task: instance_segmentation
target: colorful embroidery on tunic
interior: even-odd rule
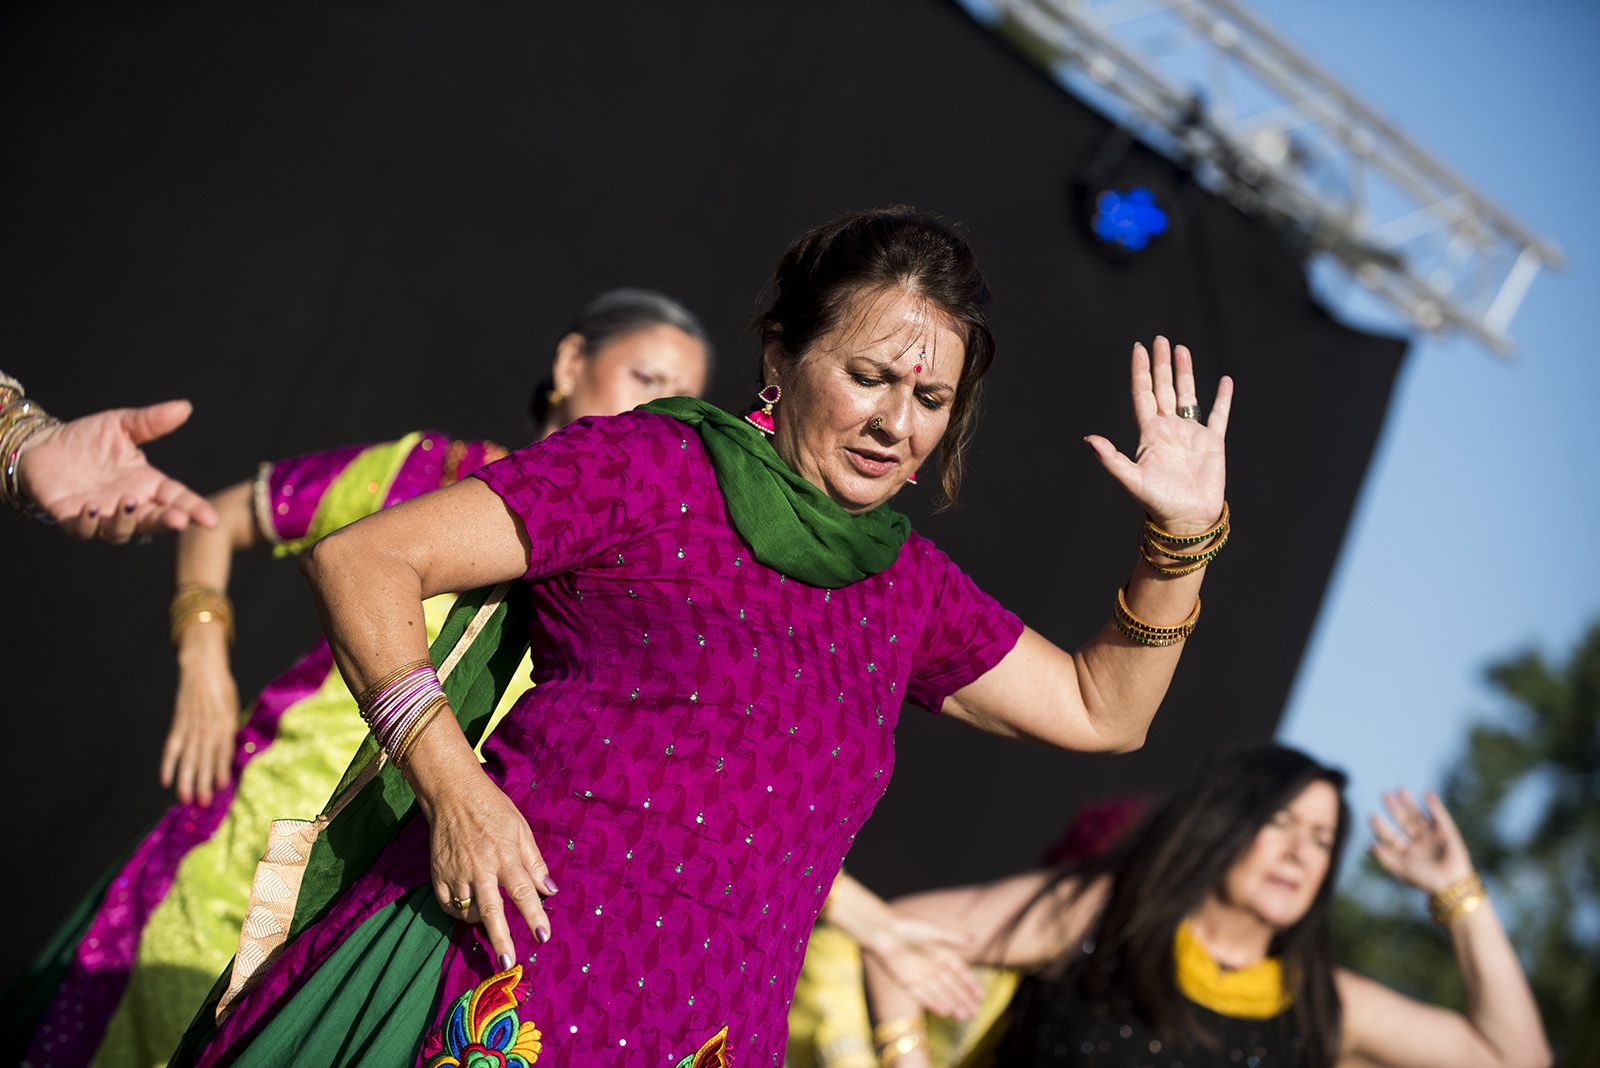
[[[698,1051],[682,1059],[674,1068],[731,1068],[732,1061],[727,1042],[728,1027],[726,1025],[710,1039],[705,1042]]]
[[[528,989],[522,981],[522,965],[514,965],[510,970],[494,975],[457,999],[437,1031],[429,1035],[423,1046],[424,1068],[530,1068],[536,1062],[541,1049],[541,1033],[534,1025],[519,1018],[517,1008]]]

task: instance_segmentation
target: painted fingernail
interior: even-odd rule
[[[131,514],[135,509],[136,505],[133,503],[128,503],[123,506],[124,512]]]
[[[550,933],[547,927],[541,925],[535,929],[534,934],[535,938],[542,944],[548,942],[550,938]]]
[[[544,880],[544,886],[547,892],[552,895],[557,893],[558,889],[554,881],[547,875]]]
[[[513,957],[509,954],[503,953],[497,956],[496,961],[500,968],[505,969],[509,969],[513,962]]]
[[[87,515],[91,517],[95,517],[99,514],[98,512],[98,508],[92,506],[87,510]]]

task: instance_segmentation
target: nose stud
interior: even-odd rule
[[[884,417],[880,415],[873,417],[869,423],[869,428],[874,431],[882,429],[885,423]]]

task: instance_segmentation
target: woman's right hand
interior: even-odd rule
[[[431,862],[435,895],[448,916],[483,924],[502,971],[519,958],[505,916],[502,886],[538,943],[549,941],[551,928],[541,898],[557,891],[525,818],[506,794],[472,760],[474,765],[452,777],[447,793],[422,801],[431,826]],[[461,901],[471,902],[465,910],[455,906]]]
[[[197,800],[204,806],[211,802],[214,792],[229,785],[240,711],[236,681],[232,674],[225,641],[221,634],[202,634],[218,628],[194,626],[185,633],[179,660],[179,682],[172,723],[163,751],[160,778],[163,789],[176,785],[177,798],[184,804]]]

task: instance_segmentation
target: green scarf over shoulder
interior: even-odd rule
[[[703,401],[684,396],[650,402],[639,410],[665,415],[695,428],[707,450],[735,528],[759,562],[790,577],[818,587],[838,588],[888,569],[897,557],[910,529],[908,518],[884,505],[862,515],[851,515],[818,488],[793,471],[778,455],[766,436],[741,418]]]

